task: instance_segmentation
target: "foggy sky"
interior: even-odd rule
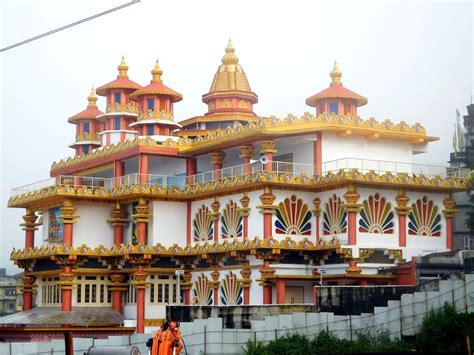
[[[473,7],[471,2],[347,1],[161,1],[143,0],[139,4],[0,54],[1,69],[0,122],[1,141],[0,148],[1,163],[0,186],[1,231],[0,267],[7,267],[10,272],[17,271],[9,259],[10,249],[24,247],[24,233],[19,226],[24,209],[6,209],[11,188],[48,178],[51,162],[73,155],[73,150],[66,146],[74,141],[75,126],[67,123],[67,118],[86,108],[89,90],[115,79],[121,55],[125,55],[131,79],[143,85],[148,84],[155,61],[159,57],[165,84],[184,95],[184,100],[174,106],[176,121],[205,113],[207,108],[201,101],[201,95],[207,93],[230,36],[253,90],[260,98],[254,109],[258,115],[284,117],[289,113],[300,116],[306,111],[314,113],[314,109],[305,105],[305,99],[328,86],[333,62],[338,60],[344,86],[368,98],[369,104],[359,109],[359,115],[365,119],[373,116],[380,121],[390,118],[394,123],[404,120],[411,124],[419,122],[426,127],[428,135],[439,136],[441,141],[430,144],[430,153],[415,158],[424,163],[444,165],[449,158],[456,108],[465,114],[465,106],[470,103],[473,83]],[[1,5],[1,48],[119,5],[128,1],[3,1]],[[103,97],[98,108],[105,110]]]

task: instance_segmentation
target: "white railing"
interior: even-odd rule
[[[126,186],[141,184],[152,186],[161,185],[165,187],[175,186],[182,187],[218,181],[226,177],[241,176],[270,170],[278,174],[285,174],[289,173],[295,175],[305,174],[311,176],[320,173],[324,175],[330,172],[336,173],[341,170],[349,171],[353,169],[357,169],[364,174],[370,171],[374,171],[378,174],[384,174],[390,172],[395,174],[424,175],[428,177],[439,176],[443,178],[450,177],[465,178],[469,177],[470,170],[466,168],[458,168],[389,161],[352,158],[344,158],[336,160],[324,162],[321,167],[312,164],[308,164],[274,161],[264,164],[258,162],[228,167],[222,169],[200,173],[191,176],[177,175],[173,176],[135,173],[115,178],[105,178],[82,176],[58,176],[16,188],[11,191],[12,197],[44,189],[49,189],[55,187],[64,187],[68,186],[76,188],[86,187],[94,190],[100,188],[109,190],[115,187]]]

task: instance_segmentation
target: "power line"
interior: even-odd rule
[[[36,36],[6,47],[1,49],[0,48],[0,52],[3,52],[25,44],[47,36],[66,29],[94,19],[108,14],[110,13],[140,2],[140,0],[132,0],[131,2],[121,5],[105,11],[89,17],[80,20],[61,27],[42,34]]]

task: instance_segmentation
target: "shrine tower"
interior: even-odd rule
[[[171,136],[174,129],[178,128],[181,126],[174,122],[173,109],[174,103],[182,100],[182,95],[163,84],[161,77],[163,73],[157,60],[155,66],[151,72],[152,76],[150,84],[134,92],[130,95],[130,99],[137,102],[138,114],[138,120],[129,126],[134,127],[138,132],[138,136]]]
[[[104,131],[100,132],[102,146],[106,146],[125,141],[125,140],[136,136],[136,132],[130,128],[130,124],[136,121],[137,114],[137,110],[134,102],[129,100],[129,95],[136,90],[141,89],[140,85],[129,79],[128,72],[129,68],[125,61],[123,56],[121,62],[117,68],[119,72],[116,79],[108,83],[97,88],[97,94],[106,97],[106,112],[98,118],[104,123]]]
[[[357,107],[363,106],[367,104],[368,100],[364,97],[344,87],[341,81],[342,73],[335,61],[333,69],[330,74],[332,80],[329,87],[321,91],[306,99],[306,104],[316,108],[316,114],[328,113],[331,114],[357,116]]]
[[[76,135],[75,142],[68,146],[75,149],[76,155],[87,154],[93,149],[100,146],[99,132],[103,130],[103,125],[101,121],[96,118],[104,113],[98,109],[97,102],[97,97],[93,87],[90,94],[87,98],[88,104],[86,109],[69,118],[68,122],[76,125]]]

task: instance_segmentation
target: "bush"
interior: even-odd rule
[[[445,305],[442,309],[435,311],[430,311],[423,321],[420,332],[416,337],[416,347],[418,351],[425,353],[441,353],[454,354],[465,353],[465,340],[467,334],[470,338],[472,343],[474,335],[474,314],[459,314],[453,306]]]

